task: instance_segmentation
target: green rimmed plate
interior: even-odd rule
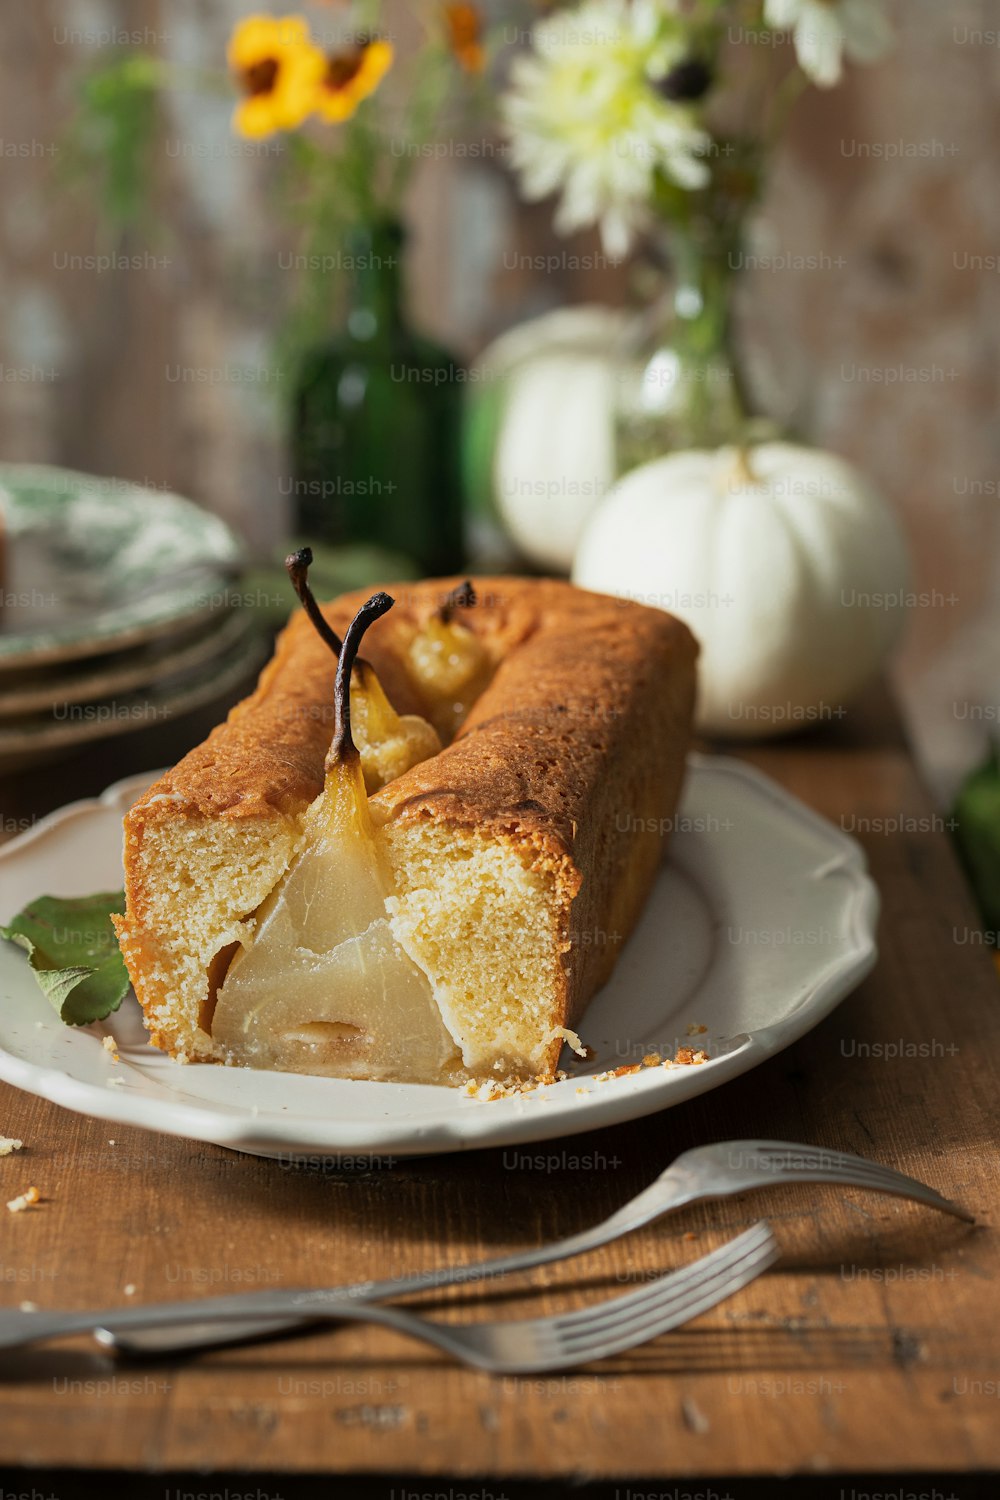
[[[243,561],[238,541],[223,521],[173,493],[47,466],[0,464],[0,509],[6,530],[4,575],[0,580],[0,673],[33,665],[122,650],[185,628],[223,607],[227,587],[240,573]]]
[[[243,689],[248,691],[271,651],[268,639],[256,628],[239,632],[232,640],[220,634],[221,647],[193,670],[185,670],[134,691],[94,701],[74,703],[67,701],[48,714],[0,722],[0,773],[7,774],[40,762],[42,758],[54,759],[70,754],[88,742],[106,740],[171,720]]]
[[[119,653],[106,653],[94,658],[76,658],[71,661],[37,665],[15,672],[0,672],[0,734],[7,722],[54,710],[60,706],[95,701],[148,688],[165,679],[193,671],[217,659],[232,646],[246,638],[258,626],[252,610],[225,610],[218,621],[199,621],[192,629],[153,640]]]

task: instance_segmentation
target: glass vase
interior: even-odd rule
[[[732,300],[739,264],[738,241],[707,226],[667,232],[665,243],[672,284],[637,319],[621,353],[615,417],[616,468],[619,474],[671,451],[694,448],[712,448],[746,439],[750,407],[733,337]]]
[[[744,261],[743,251],[747,222],[760,197],[763,165],[759,143],[739,133],[719,134],[715,142],[705,188],[693,193],[661,184],[654,205],[661,231],[651,242],[654,295],[646,297],[647,311],[636,320],[626,347],[621,350],[615,404],[616,469],[619,474],[650,460],[676,450],[748,444],[775,435],[776,425],[754,412],[734,327],[733,306]]]

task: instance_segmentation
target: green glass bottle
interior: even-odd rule
[[[427,575],[458,572],[463,564],[461,462],[462,370],[453,357],[435,342],[412,331],[405,318],[402,290],[403,228],[396,222],[386,222],[353,230],[344,250],[347,285],[344,325],[333,337],[309,350],[302,360],[294,396],[291,439],[297,537],[320,544],[374,546],[407,555]]]

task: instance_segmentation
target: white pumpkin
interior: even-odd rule
[[[616,351],[627,324],[626,314],[598,306],[582,306],[552,312],[516,328],[491,345],[478,362],[484,376],[504,378],[504,393],[492,469],[494,499],[508,532],[524,554],[538,566],[568,573],[585,523],[610,490],[614,479],[614,386],[617,370]]]
[[[905,546],[893,513],[872,486],[844,460],[826,452],[774,441],[749,450],[681,451],[644,465],[624,476],[589,524],[577,555],[572,579],[582,586],[665,608],[685,620],[701,642],[698,727],[712,734],[736,737],[775,734],[842,715],[846,701],[877,671],[894,639],[901,620],[909,571]]]

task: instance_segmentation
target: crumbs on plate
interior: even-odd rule
[[[462,1093],[467,1096],[490,1102],[502,1098],[509,1098],[530,1093],[541,1087],[564,1081],[570,1076],[565,1072],[561,1070],[554,1073],[539,1074],[534,1079],[524,1079],[509,1077],[503,1080],[488,1079],[483,1081],[471,1080],[462,1086]]]
[[[471,1080],[461,1087],[465,1096],[489,1102],[499,1099],[529,1094],[542,1087],[566,1080],[569,1075],[561,1070],[555,1073],[541,1074],[532,1079],[509,1078],[502,1080]],[[655,1052],[647,1053],[639,1063],[623,1065],[596,1075],[587,1081],[602,1084],[613,1079],[638,1074],[645,1068],[660,1067],[667,1069],[700,1065],[710,1060],[706,1049],[680,1046],[672,1058],[665,1058]],[[693,1036],[707,1032],[708,1028],[702,1025],[688,1025],[686,1035]],[[579,1087],[574,1091],[577,1096],[590,1094],[590,1089]],[[596,1053],[588,1047],[585,1053],[592,1058]]]
[[[664,1058],[658,1053],[645,1054],[640,1063],[621,1066],[615,1069],[596,1075],[595,1082],[603,1083],[615,1078],[637,1074],[644,1069],[655,1067],[669,1068],[695,1066],[709,1061],[709,1054],[703,1049],[694,1049],[690,1047],[680,1047],[672,1058]]]

